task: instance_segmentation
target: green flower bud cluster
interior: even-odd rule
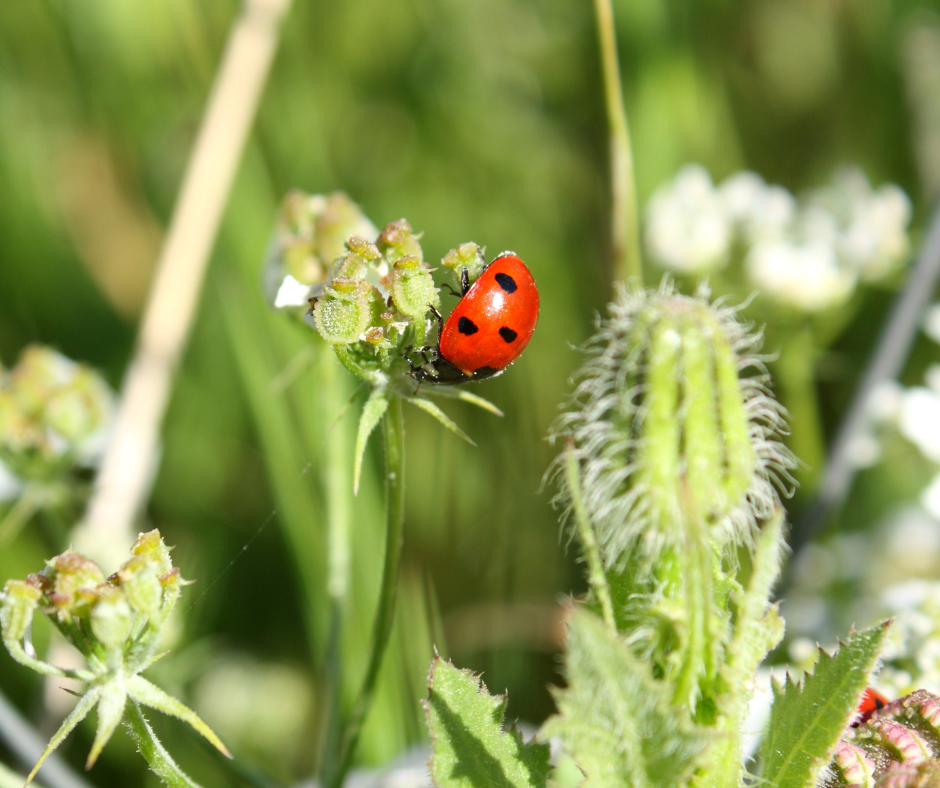
[[[428,316],[432,308],[440,309],[440,297],[431,274],[432,270],[425,262],[419,239],[407,221],[403,219],[388,224],[373,244],[361,236],[353,236],[347,241],[345,254],[334,262],[332,276],[308,313],[308,320],[337,352],[342,361],[359,376],[372,381],[384,380],[386,375],[399,361],[400,352],[406,344],[423,346],[428,332]]]
[[[70,550],[49,560],[43,572],[29,575],[25,580],[8,580],[0,596],[0,630],[5,647],[16,661],[43,674],[77,679],[88,685],[75,710],[68,716],[30,776],[30,780],[45,758],[94,706],[98,704],[98,732],[87,762],[92,765],[124,715],[127,700],[155,708],[188,722],[224,753],[229,754],[217,737],[194,712],[139,675],[156,661],[162,626],[180,597],[183,581],[158,530],[140,534],[131,551],[132,557],[116,572],[107,578],[96,563]],[[66,671],[36,657],[24,646],[35,611],[40,610],[85,658],[88,669]]]
[[[0,371],[0,460],[16,475],[25,481],[54,479],[77,465],[94,465],[98,460],[114,408],[114,396],[104,380],[90,368],[73,362],[50,348],[34,345],[24,349],[17,365],[10,371]]]
[[[310,195],[297,190],[287,194],[282,203],[273,237],[269,249],[264,274],[265,288],[273,304],[278,307],[305,306],[308,299],[319,292],[316,288],[326,280],[332,263],[346,252],[344,243],[353,235],[374,239],[379,232],[351,199],[343,192]]]

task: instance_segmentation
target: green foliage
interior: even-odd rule
[[[429,680],[429,698],[424,702],[433,750],[430,766],[432,777],[437,788],[545,788],[549,770],[549,749],[545,744],[526,743],[515,727],[505,732],[502,725],[508,696],[491,696],[481,679],[468,671],[460,670],[436,656],[431,665]]]
[[[669,688],[654,680],[647,665],[636,659],[618,635],[610,631],[597,616],[584,610],[575,610],[571,616],[566,664],[567,688],[556,693],[559,715],[549,719],[540,732],[542,738],[558,736],[586,777],[585,788],[673,788],[690,774],[696,758],[713,738],[708,732],[691,724],[687,708],[672,704]]]
[[[888,622],[851,635],[833,656],[820,649],[819,660],[812,675],[807,675],[800,684],[794,684],[788,675],[782,687],[774,685],[774,701],[769,726],[761,748],[762,780],[778,788],[809,788],[815,784],[821,771],[830,761],[840,738],[857,706],[878,658],[887,630]]]

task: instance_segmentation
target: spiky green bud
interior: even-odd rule
[[[41,589],[27,581],[8,580],[0,597],[2,604],[0,608],[0,628],[4,642],[17,642],[22,640],[28,629],[35,611],[38,607],[42,594]]]
[[[130,633],[133,622],[133,612],[121,588],[106,585],[98,589],[98,598],[91,609],[90,618],[92,632],[97,639],[109,652],[120,651]]]
[[[766,382],[756,350],[760,338],[739,321],[735,309],[709,303],[705,290],[690,298],[666,286],[655,292],[636,294],[622,293],[586,350],[591,357],[582,370],[571,408],[559,421],[554,433],[571,437],[579,458],[586,507],[608,566],[621,565],[631,554],[653,558],[671,549],[681,549],[687,540],[686,526],[693,520],[715,533],[718,542],[749,543],[756,522],[769,516],[778,500],[776,483],[788,480],[794,459],[774,437],[784,425],[780,408],[766,393]],[[749,378],[740,374],[750,368],[757,373]]]

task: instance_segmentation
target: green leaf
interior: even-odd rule
[[[24,777],[20,774],[8,768],[2,763],[0,763],[0,788],[23,788],[24,784]],[[34,788],[40,788],[39,784],[33,783]]]
[[[360,419],[355,449],[354,474],[353,487],[355,495],[358,491],[364,454],[369,437],[385,413],[388,407],[388,399],[383,388],[374,388],[366,402]]]
[[[887,622],[861,632],[853,632],[837,652],[831,656],[820,648],[820,658],[812,675],[807,675],[801,684],[793,684],[788,675],[782,687],[774,684],[774,698],[769,727],[761,746],[762,783],[783,788],[807,788],[816,784],[820,772],[830,761],[836,746],[859,702],[879,655],[887,630]]]
[[[568,688],[555,693],[560,713],[546,721],[539,738],[558,737],[585,775],[584,788],[675,788],[693,769],[696,758],[713,737],[683,719],[686,714],[670,704],[672,687],[654,680],[647,665],[636,659],[626,645],[593,613],[580,609],[574,611],[570,622],[566,674]]]
[[[429,698],[424,703],[433,750],[430,765],[432,778],[437,788],[541,788],[545,786],[550,768],[548,746],[534,743],[525,744],[522,736],[514,727],[506,733],[502,728],[507,696],[491,696],[479,677],[459,669],[435,655],[429,677]]]
[[[101,694],[100,686],[88,689],[62,723],[59,729],[53,736],[26,779],[26,786],[30,783],[36,775],[46,759],[81,721],[85,718],[97,702]]]
[[[485,399],[479,396],[460,388],[450,388],[438,386],[425,388],[425,393],[438,397],[457,399],[476,406],[499,417],[503,417],[504,413],[492,403]]]
[[[123,683],[119,681],[114,681],[103,686],[101,695],[97,710],[98,721],[95,739],[86,761],[86,770],[92,767],[123,718],[127,695]]]
[[[138,750],[148,763],[151,769],[168,788],[202,788],[182,771],[159,741],[135,702],[131,702],[127,707],[125,722],[127,729],[137,745]]]
[[[434,403],[428,400],[418,397],[414,397],[407,400],[428,413],[432,416],[445,427],[456,435],[472,445],[476,446],[474,441]]]
[[[204,737],[226,757],[231,758],[231,754],[216,734],[195,712],[184,704],[144,678],[138,675],[128,679],[126,684],[127,694],[132,700],[158,710],[175,717],[187,723]]]

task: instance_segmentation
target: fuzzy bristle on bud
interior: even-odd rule
[[[740,320],[735,309],[711,302],[705,288],[692,297],[680,295],[667,283],[657,291],[635,293],[622,290],[585,349],[589,358],[576,377],[577,385],[568,409],[556,423],[553,434],[572,441],[580,468],[585,506],[607,567],[621,567],[632,557],[648,561],[687,544],[689,522],[706,525],[712,542],[730,545],[750,543],[756,524],[771,515],[781,489],[789,488],[795,459],[776,438],[785,427],[781,409],[768,393],[765,371],[757,352],[761,337]],[[569,504],[563,488],[560,503]]]

